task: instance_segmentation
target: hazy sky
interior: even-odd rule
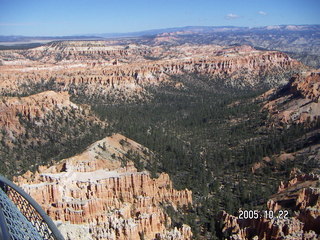
[[[121,32],[128,32],[171,27],[194,26],[259,26],[289,24],[320,24],[320,0],[201,0],[120,0],[0,0],[0,35],[58,36],[66,35],[100,33]]]

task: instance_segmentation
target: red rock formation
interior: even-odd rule
[[[296,75],[293,80],[292,87],[297,91],[305,98],[311,99],[312,101],[319,102],[320,92],[320,72],[309,72],[309,73],[302,75]]]
[[[30,121],[37,118],[44,118],[46,114],[52,113],[55,108],[60,109],[66,108],[69,109],[73,108],[76,109],[80,108],[69,100],[69,96],[67,92],[59,92],[48,91],[26,97],[19,98],[15,97],[3,97],[0,103],[0,128],[4,129],[10,132],[15,132],[19,133],[24,132],[24,130],[19,121],[18,114],[26,118]]]
[[[301,239],[319,239],[320,235],[320,188],[319,190],[320,179],[320,175],[309,174],[311,175],[299,175],[293,178],[287,183],[282,183],[279,188],[279,192],[271,197],[267,204],[268,210],[274,212],[276,217],[278,211],[281,209],[292,209],[293,215],[287,218],[282,217],[267,219],[263,217],[258,219],[240,219],[223,211],[220,215],[220,219],[223,224],[222,232],[230,234],[230,239],[244,240],[245,239],[275,239],[292,239],[296,240]]]
[[[62,42],[25,51],[0,51],[0,60],[2,56],[3,66],[0,66],[0,92],[19,92],[19,87],[23,84],[37,83],[43,80],[55,79],[56,88],[65,91],[72,91],[75,96],[83,84],[89,87],[81,94],[90,95],[115,95],[116,90],[124,92],[125,97],[129,99],[135,96],[146,96],[145,87],[151,84],[170,83],[170,75],[189,73],[198,73],[221,77],[227,77],[225,84],[233,85],[239,87],[253,87],[263,83],[277,86],[280,82],[263,82],[260,76],[267,73],[273,75],[294,69],[303,67],[300,63],[292,59],[283,53],[272,51],[259,51],[246,46],[227,48],[212,45],[200,46],[193,46],[187,45],[171,47],[167,49],[163,47],[152,47],[141,45],[117,46],[106,46],[101,42],[78,42]],[[241,76],[242,81],[238,80]]]
[[[276,123],[288,124],[297,123],[304,123],[309,121],[313,121],[319,119],[320,115],[320,104],[319,100],[320,94],[320,73],[316,71],[306,72],[293,76],[289,84],[285,88],[281,89],[277,92],[270,94],[275,96],[273,100],[267,102],[264,107],[266,109],[270,112],[271,116],[271,122]],[[281,94],[278,94],[280,90]]]
[[[171,204],[175,207],[192,204],[192,196],[191,191],[187,190],[178,191],[173,189],[172,184],[167,174],[163,173],[153,180],[148,172],[138,172],[128,157],[128,150],[138,153],[143,162],[149,157],[142,152],[148,152],[144,147],[118,134],[106,138],[93,144],[84,152],[71,158],[65,159],[50,168],[43,168],[33,174],[29,172],[23,176],[16,178],[16,182],[36,200],[54,220],[62,222],[62,231],[68,239],[76,239],[76,233],[68,232],[69,226],[66,230],[63,226],[72,225],[71,229],[78,228],[75,232],[84,231],[93,239],[139,239],[142,235],[147,239],[167,239],[171,236],[175,239],[191,239],[192,234],[189,226],[185,225],[180,229],[169,230],[171,220],[159,204]],[[125,167],[120,162],[126,158],[128,162]]]

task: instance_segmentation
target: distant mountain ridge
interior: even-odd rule
[[[320,31],[320,25],[271,25],[273,26],[253,27],[224,26],[192,26],[178,27],[158,29],[153,29],[141,31],[121,33],[96,33],[60,36],[34,36],[12,35],[10,36],[0,35],[0,42],[18,42],[22,41],[45,40],[81,40],[99,38],[111,38],[134,37],[151,36],[164,33],[171,33],[181,31],[187,31],[194,34],[197,33],[203,33],[226,32],[252,32],[275,31],[289,32],[296,31]]]
[[[274,26],[252,27],[220,26],[191,26],[150,30],[124,33],[110,33],[88,34],[68,36],[46,36],[0,36],[0,50],[23,49],[28,49],[37,47],[50,42],[59,41],[84,40],[84,41],[95,40],[105,41],[107,45],[121,44],[122,45],[139,44],[152,46],[165,45],[176,45],[189,44],[231,46],[240,45],[249,45],[257,49],[264,50],[274,50],[283,52],[311,67],[316,68],[320,68],[320,25],[272,25]]]

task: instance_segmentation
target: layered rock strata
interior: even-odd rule
[[[66,92],[45,91],[38,94],[31,95],[26,97],[1,97],[0,106],[0,136],[7,146],[10,146],[22,140],[24,145],[35,144],[39,141],[43,143],[50,140],[49,139],[52,135],[51,131],[61,129],[64,127],[71,131],[75,129],[86,128],[92,126],[98,126],[103,128],[108,124],[101,121],[91,113],[90,107],[85,105],[80,106],[70,101],[70,95]],[[62,135],[67,136],[68,132],[65,131]],[[69,125],[75,122],[79,125]],[[82,129],[82,133],[85,132],[86,129]]]
[[[68,91],[75,95],[83,94],[87,96],[98,95],[103,96],[120,95],[125,98],[130,99],[135,97],[146,98],[146,87],[152,85],[167,84],[171,83],[171,75],[198,73],[225,79],[224,84],[239,88],[252,87],[263,85],[276,86],[284,83],[277,75],[292,71],[303,67],[300,63],[283,53],[272,51],[259,51],[247,46],[241,46],[228,48],[212,45],[196,46],[188,45],[165,47],[154,47],[139,45],[117,46],[118,45],[109,46],[103,45],[103,42],[90,42],[86,43],[80,42],[62,42],[24,51],[19,50],[13,51],[4,51],[0,52],[1,65],[0,88],[1,93],[18,93],[21,86],[39,83],[47,84],[49,80],[53,81],[55,90]],[[268,80],[264,79],[265,75],[272,76]]]
[[[85,236],[90,239],[191,239],[192,233],[189,226],[184,225],[179,229],[170,229],[171,219],[160,205],[172,204],[174,207],[192,204],[192,192],[188,190],[178,191],[174,189],[168,175],[163,173],[153,180],[147,171],[138,172],[129,157],[133,154],[140,157],[141,161],[147,161],[150,153],[147,149],[122,135],[117,134],[92,144],[84,153],[61,161],[55,165],[48,168],[42,166],[37,173],[28,172],[23,176],[17,178],[14,180],[43,207],[50,217],[59,222],[59,227],[67,239],[81,239]]]
[[[233,216],[225,212],[221,213],[220,218],[223,225],[222,232],[226,233],[230,236],[229,239],[239,240],[250,239],[275,239],[290,239],[294,240],[303,239],[319,239],[320,235],[320,180],[320,176],[315,174],[305,175],[306,174],[293,177],[287,184],[282,183],[279,188],[279,192],[271,197],[267,204],[267,210],[271,211],[276,214],[279,210],[291,209],[291,216],[283,217],[285,216],[272,218],[246,219],[239,219],[238,216]]]
[[[293,76],[288,84],[279,90],[272,93],[271,95],[271,99],[265,104],[264,108],[270,112],[271,116],[271,122],[274,124],[272,125],[280,123],[284,125],[296,123],[302,123],[311,122],[319,119],[320,115],[320,71],[311,71],[309,72],[304,72]]]
[[[10,132],[15,132],[20,133],[25,131],[19,120],[19,116],[26,118],[30,121],[38,119],[43,119],[48,114],[52,113],[56,109],[64,110],[79,109],[79,107],[75,104],[70,101],[70,95],[66,92],[62,92],[46,91],[41,93],[25,97],[2,97],[0,104],[0,128],[4,129]]]

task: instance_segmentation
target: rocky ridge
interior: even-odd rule
[[[319,239],[320,211],[320,176],[313,174],[302,174],[300,175],[292,176],[292,179],[287,183],[281,183],[278,193],[272,196],[271,197],[267,204],[267,210],[274,212],[276,216],[277,210],[284,209],[292,209],[293,211],[292,216],[288,217],[263,218],[255,219],[240,219],[225,212],[222,212],[220,216],[223,224],[222,232],[229,235],[229,239],[239,240],[246,239],[280,239],[289,239],[293,240],[304,239]]]
[[[271,118],[271,122],[275,124],[280,124],[284,125],[296,123],[304,123],[314,121],[319,119],[320,113],[320,105],[319,101],[320,93],[320,75],[319,71],[313,70],[315,71],[304,72],[296,75],[291,78],[288,84],[279,90],[272,93],[270,93],[271,99],[265,104],[264,109],[266,109],[270,112]]]
[[[51,114],[54,110],[54,108],[63,109],[72,109],[70,108],[78,109],[78,106],[70,101],[69,96],[67,92],[62,92],[58,93],[53,91],[44,92],[26,97],[19,98],[17,97],[3,97],[0,106],[0,127],[4,129],[9,132],[23,133],[26,130],[21,125],[19,119],[19,115],[26,117],[30,121],[37,119],[44,118],[46,114]]]
[[[145,98],[149,95],[145,87],[154,85],[167,84],[176,85],[169,76],[176,75],[197,73],[223,79],[225,85],[241,88],[250,87],[257,87],[262,85],[277,86],[285,83],[282,79],[276,76],[302,68],[302,64],[282,53],[274,51],[259,51],[248,46],[240,46],[227,48],[214,45],[205,45],[201,46],[191,45],[153,47],[142,45],[117,46],[119,45],[106,46],[106,42],[61,42],[28,50],[4,51],[0,52],[1,65],[0,90],[3,94],[19,94],[25,85],[39,84],[46,85],[51,81],[53,90],[66,91],[74,95],[96,96],[131,100]],[[263,79],[268,75],[268,79]]]
[[[148,159],[150,152],[139,144],[117,133],[93,144],[84,152],[71,158],[65,159],[50,167],[40,167],[38,172],[33,173],[29,172],[15,179],[16,183],[34,198],[53,219],[59,221],[59,226],[66,239],[83,239],[83,235],[90,239],[145,239],[191,239],[192,233],[189,226],[184,225],[180,228],[170,228],[170,218],[161,206],[170,204],[174,207],[192,204],[192,195],[190,190],[174,190],[168,175],[164,173],[153,179],[147,171],[138,172],[130,158],[133,152],[139,155],[143,162]]]
[[[266,205],[268,210],[274,213],[278,217],[270,218],[263,217],[256,219],[252,218],[240,219],[223,211],[220,215],[222,226],[222,233],[228,235],[228,239],[308,239],[319,239],[320,213],[320,175],[318,174],[319,166],[320,147],[318,141],[319,129],[314,127],[309,128],[311,129],[305,130],[304,141],[301,146],[293,151],[279,153],[269,157],[265,157],[259,162],[253,164],[252,171],[254,173],[260,168],[268,168],[273,160],[276,167],[286,162],[301,161],[300,164],[313,165],[313,168],[316,173],[304,174],[298,169],[291,170],[291,178],[287,183],[281,182],[277,193],[271,196]],[[295,74],[290,80],[288,84],[279,89],[273,89],[264,94],[261,98],[267,98],[266,102],[263,109],[269,111],[269,127],[280,127],[280,129],[292,125],[305,124],[305,126],[312,126],[317,123],[320,115],[319,109],[319,84],[320,76],[317,70]],[[290,216],[286,218],[278,216],[279,210],[288,210]],[[302,140],[296,139],[297,142]]]
[[[319,101],[320,93],[320,74],[318,70],[314,70],[306,72],[302,72],[298,74],[294,74],[290,79],[287,85],[277,89],[271,89],[258,98],[264,101],[262,111],[266,111],[270,114],[266,126],[267,128],[280,130],[287,129],[291,127],[303,127],[305,132],[304,136],[294,140],[291,147],[285,151],[273,155],[262,158],[261,161],[254,163],[251,169],[253,173],[260,168],[270,168],[271,165],[279,166],[287,163],[298,162],[303,163],[309,167],[316,169],[320,167],[319,163],[320,157],[319,131],[318,127],[320,118],[320,105]]]
[[[2,97],[0,104],[0,129],[2,129],[1,135],[6,143],[14,142],[21,138],[21,136],[29,136],[30,128],[31,125],[40,129],[47,129],[49,126],[57,124],[58,121],[62,122],[67,126],[71,121],[78,120],[85,121],[89,124],[97,124],[102,127],[106,125],[106,123],[102,123],[98,118],[90,114],[90,109],[86,106],[80,106],[70,101],[70,95],[66,92],[45,91],[34,95],[23,97]]]

